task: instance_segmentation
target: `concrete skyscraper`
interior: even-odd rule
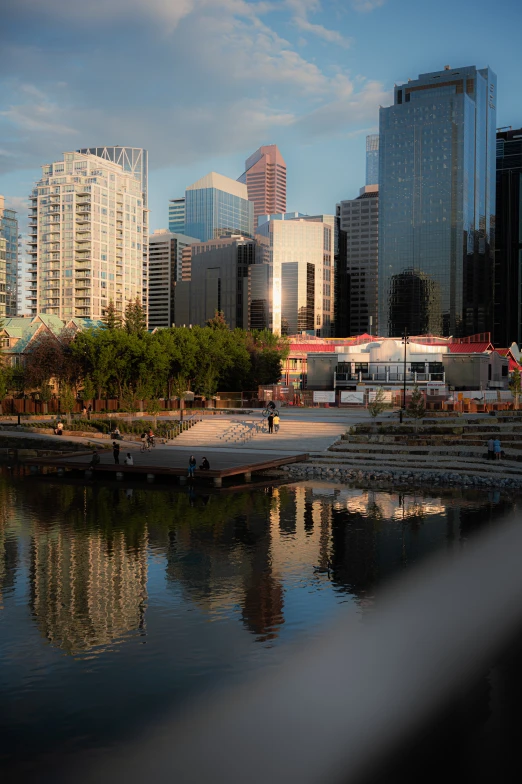
[[[174,305],[175,301],[175,289],[178,281],[182,280],[182,269],[183,251],[193,243],[198,241],[194,238],[160,229],[154,232],[149,238],[149,260],[148,325],[151,330],[157,327],[171,327],[175,321]]]
[[[111,299],[119,313],[123,313],[127,300],[143,296],[144,282],[143,245],[147,246],[148,230],[147,214],[140,180],[117,164],[91,154],[67,152],[62,160],[42,166],[42,177],[36,184],[30,196],[29,223],[29,295],[31,314],[43,313],[54,314],[65,321],[73,317],[102,318]]]
[[[185,235],[198,238],[202,243],[226,235],[238,234],[249,237],[253,236],[254,229],[253,218],[253,205],[248,199],[247,186],[225,176],[211,172],[186,189],[185,200]]]
[[[0,195],[0,237],[4,238],[6,243],[5,252],[5,277],[3,281],[5,287],[1,294],[4,298],[5,308],[4,314],[9,318],[17,315],[18,270],[18,226],[17,213],[13,210],[5,208],[5,202],[4,197]]]
[[[0,320],[4,319],[6,315],[6,246],[7,244],[5,239],[0,235]]]
[[[245,171],[237,181],[247,185],[248,193],[248,199],[254,203],[254,230],[257,231],[258,216],[286,212],[286,189],[287,185],[286,164],[277,146],[274,144],[261,147],[245,161]]]
[[[493,283],[494,261],[496,84],[496,75],[488,68],[479,70],[472,66],[454,69],[447,66],[442,71],[419,75],[418,79],[396,86],[394,105],[380,110],[379,163],[379,332],[388,336],[405,327],[410,333],[418,328],[458,336],[490,331],[493,325]],[[401,294],[405,280],[409,282],[410,298]]]
[[[125,146],[110,146],[106,147],[95,147],[83,148],[77,151],[82,154],[91,154],[108,161],[116,163],[122,167],[124,171],[132,174],[140,181],[143,194],[145,207],[147,207],[148,195],[148,151],[142,148],[129,147]]]

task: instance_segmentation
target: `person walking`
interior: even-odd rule
[[[279,431],[280,423],[280,417],[278,412],[277,411],[274,415],[273,421],[274,427],[274,431],[277,433]]]
[[[273,413],[270,413],[267,420],[268,424],[268,432],[273,434],[274,417]]]
[[[501,459],[501,454],[502,450],[500,441],[497,437],[494,441],[494,457],[497,461]]]
[[[495,458],[495,442],[493,438],[489,438],[487,442],[488,456],[488,460],[494,460]]]
[[[119,466],[120,445],[115,441],[113,441],[113,451],[114,463]]]
[[[90,404],[87,411],[87,417],[90,421],[92,410],[92,405]]]
[[[94,470],[96,466],[100,464],[100,457],[97,451],[93,449],[91,460],[89,464],[89,468],[91,468]]]
[[[197,463],[196,458],[192,454],[189,459],[188,476],[190,478],[194,478],[194,474]]]

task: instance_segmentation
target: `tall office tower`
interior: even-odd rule
[[[373,134],[366,137],[366,185],[378,185],[379,179],[379,134]]]
[[[185,197],[181,198],[169,200],[169,212],[168,219],[169,231],[173,233],[184,234],[185,228]]]
[[[488,68],[480,70],[472,66],[451,70],[448,65],[443,71],[419,75],[418,79],[395,87],[395,105],[380,109],[379,194],[379,330],[382,335],[392,335],[397,324],[404,324],[411,334],[416,324],[442,335],[468,335],[491,330],[493,325],[493,284],[494,262],[496,75]],[[406,300],[400,295],[400,280],[413,282],[416,275],[419,283],[409,287],[414,301]]]
[[[254,203],[254,228],[257,230],[259,216],[274,213],[286,213],[286,164],[277,146],[273,144],[261,147],[248,158],[245,163],[245,171],[237,180],[247,185],[248,191],[248,199]]]
[[[123,313],[127,300],[142,297],[144,276],[143,257],[143,244],[147,244],[147,218],[140,181],[117,164],[93,155],[70,152],[64,154],[63,160],[42,166],[42,177],[36,184],[30,196],[29,225],[29,270],[30,274],[29,295],[31,314],[49,313],[66,320],[73,317],[102,318],[111,299],[119,313]]]
[[[6,255],[7,241],[0,235],[0,320],[3,320],[6,316]]]
[[[493,334],[494,344],[499,347],[508,347],[513,342],[522,343],[522,272],[521,268],[522,248],[522,129],[514,130],[508,129],[497,131],[496,186],[495,276],[495,316]]]
[[[331,225],[320,220],[303,218],[286,221],[274,220],[265,223],[258,228],[258,237],[264,237],[266,242],[266,259],[271,268],[272,282],[272,330],[278,334],[295,334],[303,331],[312,332],[319,336],[331,336],[334,302],[333,238]]]
[[[198,240],[179,234],[172,233],[164,229],[158,229],[149,238],[149,260],[148,325],[150,330],[159,327],[170,327],[175,323],[174,302],[174,295],[177,282],[182,279],[182,266],[183,250]]]
[[[178,283],[176,287],[176,325],[197,324],[204,326],[206,321],[214,317],[216,311],[222,311],[231,330],[237,327],[246,329],[257,328],[257,321],[259,314],[259,293],[260,283],[265,280],[263,299],[268,300],[268,291],[269,267],[263,263],[264,255],[259,253],[259,246],[255,239],[237,236],[217,239],[191,245],[192,258],[191,262],[192,274],[190,281]],[[252,293],[254,297],[254,327],[251,321]]]
[[[185,196],[186,206],[185,233],[190,236],[194,236],[203,242],[221,237],[225,235],[230,236],[236,234],[248,237],[253,237],[253,205],[248,199],[247,186],[220,174],[212,172],[187,188]]]
[[[5,202],[4,197],[0,195],[0,237],[4,238],[6,242],[5,299],[5,313],[7,317],[12,317],[17,315],[18,283],[18,259],[19,255],[18,248],[18,223],[16,211],[5,208]]]
[[[345,289],[347,317],[346,327],[347,331],[346,336],[368,334],[379,335],[378,314],[378,244],[379,200],[378,185],[370,185],[360,189],[360,195],[355,199],[341,201],[338,206],[339,228],[346,237],[339,263],[343,265],[347,276],[347,289]]]

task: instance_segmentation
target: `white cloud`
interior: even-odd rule
[[[308,16],[311,13],[315,13],[322,9],[319,0],[286,0],[286,4],[292,12],[292,19],[293,23],[300,31],[312,34],[330,43],[334,43],[347,48],[351,42],[338,31],[327,28],[322,25],[310,22]]]

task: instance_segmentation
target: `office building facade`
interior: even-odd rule
[[[248,158],[245,163],[245,171],[237,181],[247,184],[248,198],[254,205],[254,226],[257,231],[259,216],[274,213],[285,213],[286,207],[287,172],[285,162],[277,146],[274,144],[261,147]]]
[[[95,320],[104,317],[109,301],[113,301],[117,311],[122,314],[129,299],[143,298],[144,282],[143,245],[147,246],[148,232],[148,214],[144,204],[141,183],[133,174],[125,172],[120,165],[93,155],[68,152],[62,160],[42,166],[42,177],[36,184],[29,198],[29,296],[31,316],[40,313],[53,314],[66,321],[74,317],[86,317]]]
[[[415,334],[415,323],[438,334],[459,336],[491,331],[493,319],[495,176],[496,76],[489,68],[479,70],[474,67],[451,69],[446,66],[443,71],[420,75],[418,79],[395,87],[394,106],[380,109],[379,160],[379,332],[384,335],[395,335],[398,323]],[[400,282],[408,279],[414,302],[403,299]]]
[[[378,185],[379,181],[379,134],[373,134],[366,137],[366,186]]]
[[[341,201],[337,206],[337,213],[339,217],[339,228],[344,234],[339,260],[347,277],[344,293],[346,311],[345,336],[368,334],[379,335],[378,314],[378,238],[379,214],[379,194],[377,184],[361,188],[360,195],[355,199]]]
[[[493,333],[494,345],[500,347],[508,347],[514,342],[520,345],[522,341],[522,130],[505,129],[497,132],[496,181],[496,229],[495,252],[495,315]]]
[[[330,336],[332,332],[334,308],[334,270],[333,266],[334,244],[332,225],[319,220],[318,216],[294,220],[272,220],[259,227],[257,236],[264,239],[265,258],[271,269],[271,329],[278,334],[294,334],[304,331],[320,336]]]
[[[189,236],[197,237],[202,243],[225,236],[239,235],[253,238],[253,204],[248,199],[247,186],[237,181],[219,174],[211,172],[186,189],[185,197],[186,203],[185,233]]]
[[[185,234],[185,197],[181,198],[169,200],[169,209],[168,220],[169,232],[180,234]]]
[[[204,326],[206,322],[215,316],[216,311],[223,312],[225,319],[230,328],[262,328],[269,325],[265,322],[259,326],[260,298],[267,300],[269,295],[267,286],[262,289],[262,280],[268,281],[268,268],[263,262],[264,257],[259,245],[254,239],[237,236],[221,238],[191,245],[191,278],[176,286],[176,301],[175,308],[177,325],[191,324]],[[254,297],[254,326],[251,322],[252,293]],[[263,312],[268,314],[268,306],[265,306]]]
[[[187,236],[173,233],[163,229],[158,229],[149,238],[149,258],[148,325],[150,330],[159,327],[171,327],[175,322],[175,287],[182,278],[182,270],[183,250],[198,240]]]
[[[18,307],[18,272],[19,254],[18,241],[19,233],[17,215],[16,211],[5,208],[5,202],[4,197],[0,195],[0,235],[5,241],[5,292],[1,292],[5,297],[5,315],[12,317],[17,315]]]

